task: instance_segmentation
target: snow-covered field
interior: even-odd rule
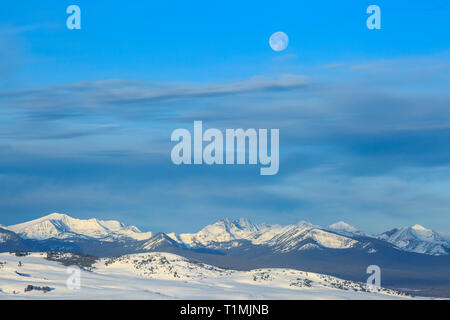
[[[58,262],[46,260],[47,253],[33,253],[27,256],[17,256],[4,252],[0,256],[0,299],[412,299],[412,297],[387,289],[376,289],[372,292],[364,292],[368,288],[363,284],[343,280],[330,276],[289,269],[261,269],[244,272],[240,271],[226,270],[191,261],[177,255],[165,253],[143,253],[103,259],[94,264],[91,271],[81,270],[81,288],[72,290],[67,287],[67,280],[70,275],[66,267]],[[24,291],[29,286],[51,289],[47,292],[39,290]]]

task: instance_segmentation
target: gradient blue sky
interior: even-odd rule
[[[223,217],[245,217],[258,222],[287,224],[302,220],[326,225],[342,219],[368,232],[378,232],[393,227],[417,223],[450,234],[450,6],[448,1],[263,1],[253,2],[231,1],[17,1],[3,0],[0,18],[0,225],[13,224],[54,212],[63,212],[75,217],[113,219],[154,231],[194,231]],[[280,173],[275,176],[260,176],[257,166],[174,166],[170,160],[170,132],[179,127],[191,128],[194,120],[202,120],[207,127],[228,128],[280,128]],[[66,10],[70,3],[80,5],[82,13],[82,30],[66,30]],[[367,30],[365,9],[371,4],[380,5],[382,15],[382,30]],[[275,31],[285,31],[291,40],[286,51],[276,53],[269,48],[268,39]]]

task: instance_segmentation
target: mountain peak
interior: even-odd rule
[[[338,221],[340,222],[337,222],[328,226],[328,228],[335,230],[350,232],[353,232],[358,231],[356,228],[349,224],[343,221]]]
[[[66,214],[58,213],[52,213],[35,220],[57,220],[74,219]]]
[[[176,241],[169,236],[162,232],[159,232],[153,236],[142,245],[142,249],[149,250],[161,249],[169,247],[178,246],[178,245],[177,241]]]
[[[309,222],[304,220],[299,220],[301,221],[298,221],[295,225],[299,227],[306,228],[314,227],[314,225],[313,224]]]
[[[412,226],[411,229],[423,231],[428,231],[430,230],[426,228],[421,225],[417,224],[416,224]]]
[[[236,229],[244,231],[257,232],[262,226],[254,223],[248,219],[246,218],[240,218],[233,220],[232,220],[228,218],[224,218],[211,225],[207,226],[202,229],[210,229],[213,227],[225,228],[227,232],[232,232],[232,230]]]
[[[253,232],[258,231],[260,228],[261,230],[261,225],[256,224],[246,218],[240,218],[238,219],[233,221],[233,224],[239,228],[243,230],[245,230]]]

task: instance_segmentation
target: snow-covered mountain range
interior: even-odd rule
[[[317,226],[304,221],[291,225],[283,226],[277,225],[255,224],[246,219],[240,219],[233,221],[225,219],[207,226],[196,233],[177,234],[173,233],[167,234],[170,238],[180,244],[196,248],[200,247],[221,248],[224,244],[231,245],[237,245],[236,240],[246,240],[255,245],[266,245],[283,252],[323,248],[346,249],[356,246],[361,242],[361,238],[373,238],[386,241],[400,249],[411,252],[434,255],[446,255],[450,253],[450,243],[436,232],[418,225],[396,229],[377,235],[371,236],[342,221],[333,224],[327,227]]]
[[[378,235],[369,235],[342,221],[333,224],[327,227],[317,226],[304,221],[291,225],[284,226],[263,224],[256,224],[246,219],[240,219],[233,221],[229,219],[224,219],[205,227],[196,233],[169,234],[146,232],[140,231],[137,227],[129,226],[114,220],[107,221],[99,220],[94,218],[86,220],[73,218],[65,214],[54,213],[41,218],[18,224],[0,228],[0,244],[14,236],[12,232],[22,239],[39,241],[40,240],[94,240],[104,242],[126,241],[131,242],[136,242],[136,246],[145,249],[153,248],[163,243],[189,248],[225,249],[240,246],[245,243],[257,246],[268,246],[275,252],[287,252],[325,248],[332,249],[348,249],[356,247],[364,247],[368,251],[375,252],[370,239],[377,239],[390,244],[399,250],[432,255],[448,255],[450,251],[450,243],[438,233],[418,225],[391,230]]]

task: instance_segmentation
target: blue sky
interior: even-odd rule
[[[0,223],[6,226],[57,211],[81,218],[95,217],[116,219],[152,231],[192,231],[224,217],[246,217],[259,222],[292,223],[302,219],[325,225],[341,219],[370,232],[417,223],[450,234],[450,75],[450,8],[447,1],[261,1],[257,3],[196,1],[45,1],[35,2],[2,1],[0,17]],[[280,172],[277,176],[261,177],[257,167],[223,166],[174,166],[170,160],[170,132],[179,127],[192,128],[193,120],[202,120],[206,126],[221,128],[280,128]],[[72,3],[81,7],[82,30],[66,29],[66,9]],[[284,52],[273,52],[268,44],[270,34],[283,30],[289,37],[289,46]],[[366,9],[372,3],[381,7],[382,30],[368,30]]]

